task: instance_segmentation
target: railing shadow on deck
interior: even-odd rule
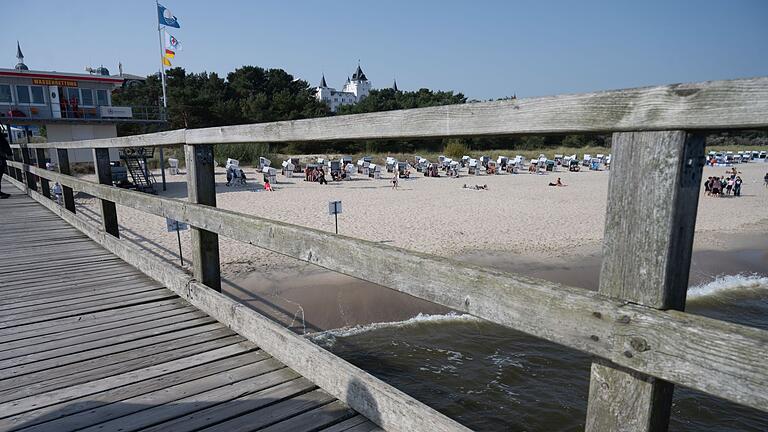
[[[247,312],[216,292],[220,287],[218,236],[222,235],[410,294],[601,358],[593,364],[586,427],[589,431],[621,430],[631,423],[631,430],[664,430],[669,421],[673,383],[768,412],[768,332],[684,313],[685,300],[704,153],[702,131],[768,128],[768,78],[754,78],[495,102],[283,122],[173,131],[131,137],[34,145],[28,148],[47,149],[94,148],[99,185],[29,165],[28,149],[22,148],[21,161],[9,163],[18,179],[25,179],[30,195],[46,205],[36,189],[38,177],[99,197],[104,217],[99,231],[80,225],[73,214],[48,202],[48,207],[119,256],[178,293],[194,305],[229,326],[380,425],[391,430],[459,429],[463,427],[359,370],[255,314]],[[603,262],[598,293],[460,263],[442,258],[215,208],[214,144],[238,142],[272,142],[596,132],[612,133],[615,152],[609,186]],[[185,144],[189,203],[117,189],[108,185],[109,164],[103,156],[109,147],[174,145]],[[194,277],[160,267],[119,240],[115,204],[189,223],[193,228]],[[635,186],[648,178],[669,187],[644,190]],[[326,254],[326,248],[349,251],[345,254]],[[367,391],[357,391],[360,382]]]

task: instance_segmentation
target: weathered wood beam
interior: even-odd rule
[[[173,218],[225,236],[315,264],[328,269],[372,282],[474,315],[608,360],[615,364],[768,412],[768,361],[764,353],[768,350],[768,331],[738,325],[671,310],[664,311],[615,299],[587,290],[487,269],[432,255],[408,251],[390,246],[215,208],[105,186],[50,172],[42,172],[38,175],[70,185],[83,192],[152,214]],[[647,346],[626,345],[626,341],[636,336],[647,340]]]
[[[610,175],[603,252],[604,257],[600,276],[599,293],[613,298],[662,310],[673,309],[682,311],[685,305],[701,176],[704,163],[704,135],[690,135],[683,131],[617,133],[612,136],[614,159]],[[662,432],[668,429],[674,387],[672,383],[649,376],[643,376],[605,362],[595,362],[592,366],[586,431],[613,431]],[[669,348],[655,345],[640,335],[616,335],[616,344],[628,348],[624,355],[630,357],[651,349],[664,350]]]
[[[469,429],[377,378],[244,305],[191,278],[181,270],[155,259],[133,244],[104,234],[74,215],[64,211],[49,200],[43,200],[38,193],[30,192],[30,196],[45,206],[111,252],[170,289],[194,306],[254,343],[269,354],[386,430],[408,432],[412,431],[463,432]]]
[[[117,138],[29,145],[33,147],[85,148],[100,147],[124,147],[180,144],[201,144],[346,140],[536,134],[593,133],[682,129],[691,130],[710,130],[768,128],[768,77],[756,78],[669,85],[568,95],[562,95],[503,101],[476,103],[278,122],[173,131]]]
[[[95,148],[93,151],[96,176],[100,184],[112,186],[112,181],[109,150],[108,148]],[[104,231],[115,237],[119,237],[119,229],[117,213],[115,203],[112,201],[101,199],[100,204],[102,216],[102,224]]]
[[[42,169],[46,169],[46,162],[45,149],[41,149],[37,148],[39,149],[35,149],[37,166]],[[42,195],[46,197],[46,198],[50,198],[50,188],[49,181],[42,177],[40,177],[41,189]]]
[[[24,180],[29,190],[37,191],[37,180],[35,175],[27,171],[23,172]],[[32,165],[31,159],[30,152],[29,148],[25,146],[21,146],[20,149],[22,163],[26,165]]]
[[[185,154],[187,170],[187,177],[188,199],[190,203],[200,204],[216,208],[216,200],[213,147],[209,145],[186,145]],[[218,234],[198,227],[192,227],[191,238],[194,278],[217,291],[221,291],[220,264]]]
[[[71,176],[71,169],[68,154],[68,150],[63,148],[57,148],[56,151],[57,152],[58,168],[59,173],[66,176]],[[72,213],[76,213],[73,189],[70,186],[62,184],[62,195],[64,207]]]
[[[29,144],[30,148],[43,148],[80,149],[103,148],[142,147],[176,145],[185,143],[185,129],[183,129],[146,134],[119,137],[86,140]]]
[[[755,128],[768,126],[768,78],[681,84],[571,95],[567,95],[482,103],[476,103],[323,118],[187,130],[186,137],[188,143],[276,142],[402,138],[527,134],[588,133],[641,130]]]

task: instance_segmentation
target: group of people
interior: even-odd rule
[[[740,174],[734,167],[728,174],[727,176],[722,176],[718,178],[717,176],[708,177],[704,183],[705,189],[707,196],[721,197],[727,195],[740,196],[743,181],[739,175]]]
[[[322,185],[328,183],[325,176],[325,170],[321,167],[305,167],[305,181],[318,182]]]

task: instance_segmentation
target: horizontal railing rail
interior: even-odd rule
[[[300,120],[194,129],[182,129],[166,132],[117,138],[37,144],[29,144],[30,148],[81,148],[187,144],[213,144],[251,142],[287,142],[492,135],[586,133],[680,129],[691,130],[748,129],[768,127],[768,77],[746,79],[670,85],[579,94],[454,105]]]
[[[11,166],[107,201],[158,216],[171,218],[211,232],[390,288],[605,359],[624,367],[768,412],[768,363],[766,356],[768,345],[768,331],[748,327],[672,310],[664,311],[625,302],[584,289],[487,269],[432,255],[404,250],[390,246],[212,207],[175,200],[99,184],[15,162],[8,162]],[[632,347],[632,337],[647,341],[642,347]],[[345,254],[327,253],[344,249]]]

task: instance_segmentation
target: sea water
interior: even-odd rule
[[[589,384],[590,356],[467,315],[447,314],[443,315],[420,315],[405,321],[358,326],[317,333],[309,336],[315,342],[429,405],[475,430],[532,431],[583,431]],[[687,307],[688,312],[768,330],[768,276],[755,274],[718,276],[708,282],[689,288]],[[670,427],[670,431],[768,431],[768,414],[678,386],[676,386]]]

